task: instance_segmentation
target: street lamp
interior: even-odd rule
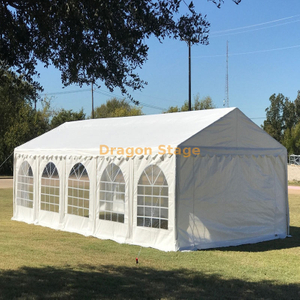
[[[197,39],[187,38],[189,39],[181,39],[186,42],[188,46],[188,81],[189,79],[188,88],[188,92],[189,96],[188,103],[188,111],[190,111],[192,110],[191,93],[191,47],[192,43],[197,43],[200,41]]]

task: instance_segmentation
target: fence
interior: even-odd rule
[[[300,165],[300,155],[293,155],[295,154],[289,156],[289,164],[291,164]]]

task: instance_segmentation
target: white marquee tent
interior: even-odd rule
[[[289,214],[287,190],[287,150],[251,121],[237,107],[188,112],[68,122],[16,148],[14,155],[14,203],[13,220],[17,220],[104,239],[156,248],[164,251],[201,249],[250,243],[286,237],[289,229]],[[162,153],[167,147],[196,150],[190,156],[172,152]],[[100,145],[117,148],[111,153],[100,155]],[[130,157],[121,153],[121,147],[127,150],[133,148],[137,153]]]

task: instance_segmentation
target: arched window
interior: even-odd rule
[[[150,165],[142,173],[138,183],[137,208],[137,226],[151,227],[154,228],[168,229],[168,185],[165,177],[163,173],[159,167],[154,165]]]
[[[119,167],[112,163],[106,167],[101,177],[100,184],[100,202],[99,200],[100,207],[99,218],[104,220],[108,220],[117,222],[124,223],[125,199],[125,182],[124,177]]]
[[[88,174],[85,167],[80,163],[78,163],[73,166],[69,175],[68,184],[68,214],[71,214],[85,217],[89,217],[89,179]]]
[[[41,183],[41,210],[44,210],[54,212],[59,212],[59,192],[60,188],[59,185],[60,183],[58,171],[54,163],[50,162],[49,162],[44,169],[42,174]]]
[[[33,193],[34,181],[32,169],[30,165],[27,161],[25,161],[21,164],[18,175],[17,197],[17,205],[24,206],[24,207],[33,208]]]

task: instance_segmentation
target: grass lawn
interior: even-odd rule
[[[167,253],[148,248],[142,248],[138,266],[134,261],[141,247],[136,246],[121,245],[111,241],[106,241],[71,233],[62,232],[10,220],[12,216],[12,189],[2,189],[0,195],[0,299],[279,299],[300,299],[300,195],[290,195],[291,238],[243,246],[192,252],[171,252]]]

